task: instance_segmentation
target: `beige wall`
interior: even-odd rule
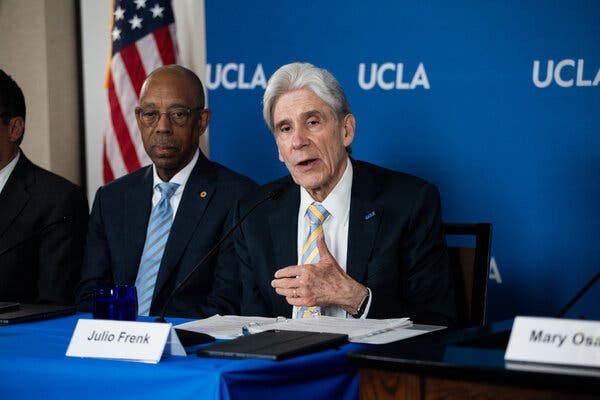
[[[79,184],[81,174],[79,162],[80,143],[79,110],[77,89],[78,81],[77,76],[78,62],[77,58],[75,0],[0,0],[0,67],[17,81],[24,93],[27,107],[26,130],[22,149],[33,162]]]

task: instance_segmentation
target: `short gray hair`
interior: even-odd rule
[[[267,87],[263,96],[263,116],[272,133],[274,131],[273,108],[279,98],[284,94],[291,91],[301,89],[308,89],[312,91],[332,109],[338,122],[342,121],[344,117],[352,112],[343,89],[339,83],[331,73],[324,69],[316,67],[309,63],[290,63],[279,68],[271,77],[268,82]]]

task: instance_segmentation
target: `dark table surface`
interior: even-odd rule
[[[487,326],[455,330],[443,330],[383,345],[375,346],[348,355],[358,367],[398,371],[438,377],[537,388],[564,390],[600,394],[600,368],[583,368],[553,365],[508,362],[503,359],[508,342],[513,320],[493,323]]]

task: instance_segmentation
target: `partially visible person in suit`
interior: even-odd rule
[[[237,215],[244,215],[250,206],[271,191],[279,194],[269,207],[257,208],[242,225],[235,243],[241,266],[242,290],[241,310],[243,315],[301,317],[319,314],[347,318],[377,318],[410,317],[414,322],[444,325],[454,325],[455,309],[441,216],[441,204],[438,190],[431,184],[417,177],[383,168],[350,158],[350,148],[355,135],[356,122],[341,86],[329,72],[306,63],[293,63],[280,67],[269,80],[263,99],[263,117],[273,133],[280,160],[284,162],[291,175],[260,188],[257,193],[244,199],[237,208]]]
[[[90,311],[92,307],[92,296],[95,286],[109,284],[136,284],[140,315],[159,315],[167,303],[166,316],[201,317],[217,313],[230,314],[239,313],[239,301],[213,279],[219,262],[227,263],[236,262],[231,241],[224,243],[219,252],[207,260],[168,304],[167,299],[176,286],[210,250],[220,238],[226,225],[226,219],[235,201],[256,185],[251,180],[207,159],[199,149],[199,139],[208,126],[211,113],[206,107],[202,81],[191,71],[175,64],[155,69],[147,78],[142,86],[136,117],[146,152],[152,161],[152,165],[137,170],[98,189],[92,208],[80,287],[78,293],[78,305],[81,310]],[[208,298],[211,290],[216,294]]]
[[[24,96],[18,84],[0,69],[0,301],[13,301],[28,303],[74,304],[76,287],[79,277],[88,219],[88,205],[84,191],[78,186],[61,177],[43,169],[32,163],[20,148],[25,129],[26,110]]]

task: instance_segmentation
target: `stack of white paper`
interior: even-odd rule
[[[231,339],[246,334],[251,334],[273,329],[347,334],[350,342],[361,343],[381,344],[408,338],[443,328],[439,326],[413,325],[409,318],[389,319],[346,319],[326,316],[298,319],[253,317],[227,316],[216,315],[206,319],[188,322],[177,326],[176,328],[209,334],[219,339]]]

